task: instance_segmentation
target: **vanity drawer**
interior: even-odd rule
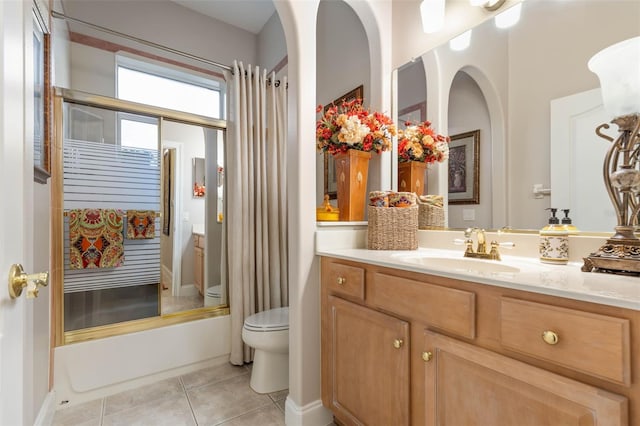
[[[329,263],[322,273],[326,284],[330,293],[350,296],[359,300],[364,301],[365,295],[365,272],[363,268],[335,263]]]
[[[468,338],[475,338],[475,294],[472,292],[450,288],[376,272],[367,286],[367,304],[405,317],[409,317],[434,328]]]
[[[584,373],[630,386],[630,331],[629,320],[504,297],[501,300],[501,313],[500,324],[502,345],[506,348]]]

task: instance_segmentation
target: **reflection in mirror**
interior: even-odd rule
[[[206,189],[205,183],[205,163],[204,158],[193,158],[193,166],[192,164],[193,172],[193,198],[204,198]]]
[[[597,77],[589,71],[586,64],[595,53],[612,44],[640,34],[640,1],[547,1],[523,2],[520,22],[509,30],[497,29],[492,19],[472,29],[471,46],[463,51],[452,51],[447,43],[422,55],[427,81],[427,119],[438,116],[450,127],[441,131],[449,136],[477,129],[481,129],[480,166],[480,204],[488,210],[469,212],[469,206],[449,206],[449,226],[483,226],[495,228],[506,226],[523,229],[540,229],[547,221],[545,207],[569,208],[575,224],[580,230],[610,232],[612,225],[604,210],[598,218],[587,217],[601,201],[593,194],[604,190],[601,174],[603,156],[599,153],[603,142],[596,137],[594,131],[601,118],[591,116],[588,122],[584,111],[577,117],[551,118],[552,105],[554,101],[599,88]],[[559,120],[582,135],[571,148],[557,148],[553,125]],[[593,152],[599,163],[578,174],[583,154]],[[551,196],[536,197],[533,193],[535,183],[551,190]],[[403,78],[399,71],[398,78],[398,104],[403,106]],[[550,170],[553,156],[559,158],[560,172]],[[553,176],[562,176],[558,184]],[[415,91],[422,91],[422,86],[416,86]],[[587,181],[584,176],[597,176]]]
[[[223,132],[192,125],[163,121],[162,134],[162,150],[169,150],[174,157],[171,168],[163,167],[163,174],[168,170],[171,176],[163,176],[163,198],[169,198],[169,214],[171,218],[170,235],[162,235],[161,253],[162,273],[162,315],[207,306],[218,306],[226,303],[226,292],[221,289],[222,224],[219,220],[222,200],[219,196],[223,191],[222,182],[218,181],[219,186],[216,191],[206,191],[206,176],[217,176],[222,166],[223,144]],[[201,195],[196,195],[194,188],[202,187]]]

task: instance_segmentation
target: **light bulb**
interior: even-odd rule
[[[452,39],[449,44],[451,49],[455,51],[460,51],[464,50],[469,47],[471,38],[472,30],[469,30]]]
[[[470,4],[473,6],[482,6],[487,3],[487,0],[469,0]]]
[[[445,4],[445,0],[423,0],[420,7],[423,29],[424,33],[433,33],[439,31],[444,26]]]
[[[510,27],[514,25],[519,21],[521,12],[522,3],[518,3],[518,4],[506,10],[495,16],[495,23],[496,27],[501,28],[506,28]]]

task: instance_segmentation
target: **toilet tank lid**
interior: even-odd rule
[[[250,316],[245,319],[245,324],[251,327],[270,328],[288,327],[289,323],[288,310],[288,306],[283,308],[277,308],[260,312]]]

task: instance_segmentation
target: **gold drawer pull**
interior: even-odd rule
[[[342,285],[346,283],[346,278],[342,277],[337,277],[337,283],[338,285]]]
[[[542,338],[546,344],[554,345],[557,344],[559,340],[559,336],[554,332],[549,330],[542,332]]]
[[[432,352],[428,351],[429,352],[422,352],[422,358],[425,362],[429,362],[431,360],[433,356]]]
[[[395,339],[393,343],[394,348],[399,349],[403,346],[403,340],[401,339]]]

